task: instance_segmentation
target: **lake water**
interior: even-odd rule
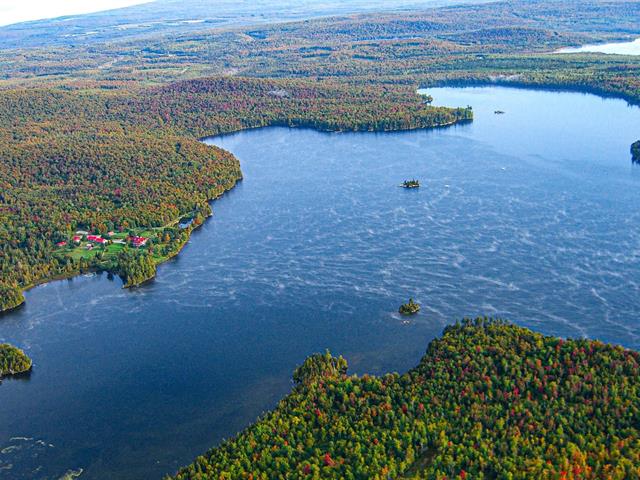
[[[475,107],[475,122],[439,130],[381,134],[331,134],[279,128],[248,131],[211,140],[239,156],[246,179],[213,206],[215,212],[176,259],[160,267],[156,281],[136,290],[121,290],[121,282],[102,275],[55,282],[28,291],[26,307],[0,318],[0,339],[24,347],[36,362],[31,377],[4,381],[0,386],[0,479],[57,479],[71,469],[83,469],[82,479],[158,479],[248,424],[290,390],[290,372],[308,355],[328,348],[348,358],[352,372],[404,371],[417,363],[429,342],[449,323],[466,315],[498,315],[548,334],[592,337],[640,349],[640,167],[631,163],[629,145],[639,137],[640,110],[621,101],[574,93],[491,88],[429,89],[437,104]],[[394,312],[410,295],[423,304],[422,312],[406,323]],[[396,187],[402,180],[416,176],[424,187],[409,191]]]
[[[586,52],[595,53],[613,54],[626,55],[640,55],[640,38],[630,42],[609,43],[592,45],[586,45],[579,47],[570,47],[560,49],[554,53],[588,53]]]

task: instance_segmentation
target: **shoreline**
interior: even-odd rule
[[[389,133],[446,128],[461,124],[471,123],[474,117],[470,119],[458,119],[425,127],[420,126],[394,129],[366,130],[335,130],[318,128],[311,125],[297,125],[275,124],[263,126],[249,127],[197,138],[199,142],[203,143],[207,140],[252,130],[277,127],[283,127],[293,129],[308,129],[327,134],[336,133]],[[86,273],[94,273],[107,272],[120,277],[117,273],[96,267],[92,267],[83,271],[76,270],[40,279],[25,286],[20,289],[23,294],[35,288],[55,281],[68,280]],[[157,267],[179,255],[191,238],[192,233],[202,226],[213,214],[213,208],[210,213],[200,225],[191,228],[185,241],[178,246],[176,250],[155,264],[156,270],[152,276],[139,283],[131,285],[123,284],[123,288],[137,288],[154,279],[157,275]],[[224,189],[220,194],[207,200],[206,203],[210,205],[236,186],[243,179],[242,174],[229,187]],[[26,304],[26,298],[18,306],[5,310],[0,310],[0,316],[22,307]],[[171,224],[178,222],[185,215],[180,215]]]
[[[119,274],[106,269],[102,269],[97,267],[92,267],[83,271],[77,270],[57,275],[39,280],[21,289],[23,293],[38,287],[55,281],[68,280],[81,275],[89,273],[99,273],[106,272],[121,278]],[[171,253],[155,264],[156,270],[153,276],[137,284],[126,286],[124,282],[122,288],[136,288],[154,279],[157,274],[157,267],[165,263],[178,255],[190,240],[192,233],[202,226],[209,218],[213,216],[213,213],[209,213],[201,224],[191,228],[185,241],[177,247],[175,251]],[[227,192],[234,188],[238,182],[242,180],[242,176],[235,180],[231,186],[215,197],[209,199],[205,202],[211,206],[211,203],[220,198]],[[26,298],[20,304],[9,309],[0,311],[0,316],[18,309],[26,304]],[[177,219],[171,222],[171,224],[178,222],[183,215],[180,215]]]
[[[617,99],[625,101],[631,105],[640,106],[640,100],[625,94],[591,86],[571,84],[550,83],[536,83],[519,78],[512,80],[505,78],[479,78],[465,79],[447,79],[418,82],[416,93],[423,95],[419,90],[442,87],[462,88],[469,87],[501,87],[528,90],[540,90],[544,91],[591,94],[606,99]],[[458,119],[433,125],[392,129],[366,130],[346,130],[321,128],[312,124],[302,125],[293,125],[275,122],[269,125],[249,126],[195,138],[200,142],[252,130],[276,127],[281,127],[293,129],[308,129],[327,134],[338,133],[388,133],[447,128],[473,122],[473,116],[469,119]],[[97,273],[103,271],[109,271],[96,268],[90,268],[82,272],[77,270],[44,278],[21,288],[22,293],[29,291],[34,288],[55,281],[69,279],[85,273]],[[200,226],[191,229],[185,242],[172,253],[156,264],[156,268],[178,255],[191,238],[191,233],[204,224],[204,220]],[[242,176],[217,196],[207,200],[208,205],[213,202],[235,187],[238,181],[242,181]],[[0,310],[0,316],[13,311],[25,305],[25,300],[21,304],[6,310]],[[135,288],[155,278],[157,272],[154,276],[138,284],[122,288]],[[205,221],[213,215],[205,216]],[[179,217],[173,223],[179,221]],[[457,107],[448,107],[453,109]]]

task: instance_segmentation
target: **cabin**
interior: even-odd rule
[[[91,242],[100,244],[104,244],[106,241],[105,239],[98,235],[87,235],[87,240]]]
[[[72,239],[74,243],[80,243],[82,239],[82,236],[80,235],[74,235]]]
[[[143,246],[147,244],[148,238],[145,237],[135,236],[131,238],[132,246],[136,248],[142,247]]]
[[[67,242],[65,241],[61,241],[54,244],[58,247],[62,247],[67,245]]]
[[[85,236],[83,235],[88,235],[89,233],[89,232],[81,230],[75,231],[76,235]]]

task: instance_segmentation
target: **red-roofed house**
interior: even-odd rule
[[[105,239],[98,235],[88,235],[87,238],[88,241],[100,244],[104,244],[106,241]]]
[[[59,247],[66,246],[67,244],[67,242],[66,241],[63,241],[56,243],[56,246]]]
[[[131,238],[132,244],[134,247],[138,248],[145,245],[149,239],[144,237],[135,236]]]
[[[80,235],[75,235],[76,236],[73,236],[72,240],[74,241],[72,242],[78,243],[82,240],[82,236]]]

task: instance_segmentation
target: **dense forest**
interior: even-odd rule
[[[419,365],[405,374],[389,374],[382,377],[346,375],[346,360],[325,355],[312,356],[294,373],[295,389],[276,408],[237,436],[197,458],[193,464],[179,471],[175,479],[280,479],[291,478],[380,479],[395,478],[458,479],[631,479],[640,476],[640,354],[619,347],[588,340],[565,340],[545,336],[499,321],[479,319],[446,327],[442,338],[432,341]]]
[[[0,312],[1,312],[13,309],[21,305],[24,301],[24,297],[21,290],[17,284],[6,284],[0,283]]]
[[[500,82],[577,89],[619,96],[640,103],[640,61],[639,57],[597,54],[548,55],[559,47],[635,38],[640,32],[636,19],[640,14],[640,2],[633,0],[615,2],[542,0],[532,1],[514,0],[478,5],[464,5],[407,13],[346,16],[280,24],[237,28],[199,29],[189,33],[135,37],[126,41],[51,49],[8,49],[0,53],[1,74],[0,86],[61,84],[68,88],[91,87],[105,89],[130,89],[151,83],[164,86],[171,81],[212,76],[248,76],[260,78],[312,78],[356,85],[431,85],[449,82]]]
[[[226,151],[197,141],[202,136],[271,125],[306,126],[326,131],[345,130],[369,131],[400,130],[445,125],[472,119],[472,110],[431,107],[412,89],[401,87],[352,87],[334,83],[320,84],[299,81],[218,78],[189,81],[132,91],[68,91],[62,88],[4,90],[0,96],[0,226],[0,283],[8,294],[2,305],[13,306],[18,290],[49,279],[92,269],[112,271],[121,275],[128,286],[136,285],[154,275],[155,265],[176,253],[189,235],[176,227],[177,220],[186,215],[196,217],[195,226],[212,213],[207,202],[232,187],[242,177],[238,160]],[[95,248],[89,256],[74,250],[55,246],[69,241],[74,231],[80,230],[103,235],[109,231],[122,232],[140,228],[152,229],[156,234],[144,252],[109,255],[109,250]]]
[[[21,350],[9,344],[0,344],[0,377],[8,375],[11,375],[25,372],[31,369],[32,363],[31,359]]]
[[[633,162],[640,163],[640,140],[638,141],[633,143],[631,147],[631,151],[632,159]]]

